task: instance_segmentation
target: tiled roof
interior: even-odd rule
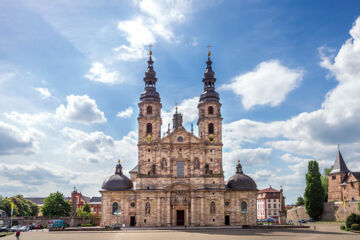
[[[274,189],[270,186],[269,188],[263,189],[257,192],[260,193],[277,193],[281,192]]]
[[[138,171],[138,165],[137,165],[128,173],[137,173]]]
[[[358,181],[360,181],[360,172],[351,172]]]
[[[340,150],[338,150],[338,153],[334,164],[331,172],[330,173],[330,174],[335,173],[343,172],[346,173],[351,172],[348,169],[342,156]]]
[[[43,205],[44,203],[44,201],[45,197],[26,197],[25,199],[33,202],[37,204],[38,205]]]
[[[89,202],[90,204],[94,202],[101,202],[101,197],[92,197]]]

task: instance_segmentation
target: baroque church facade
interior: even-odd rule
[[[145,88],[140,97],[138,121],[138,164],[130,172],[130,179],[123,174],[120,160],[116,167],[115,174],[105,180],[100,191],[102,196],[101,219],[101,225],[127,224],[126,226],[207,226],[238,225],[256,225],[256,201],[257,185],[250,177],[243,173],[240,160],[237,164],[235,174],[225,182],[224,178],[222,158],[222,122],[220,97],[215,88],[215,79],[209,52],[206,69],[203,80],[204,86],[198,105],[198,134],[195,135],[192,128],[188,132],[182,125],[182,114],[176,111],[173,117],[173,127],[169,125],[167,133],[161,138],[161,128],[162,124],[161,111],[162,106],[159,93],[156,88],[157,80],[153,65],[152,54],[150,50],[147,70],[144,77]]]

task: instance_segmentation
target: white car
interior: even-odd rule
[[[12,227],[11,228],[11,232],[15,232],[21,228],[21,225],[16,225]]]
[[[29,231],[29,227],[27,226],[23,226],[19,228],[19,231],[24,232],[25,232]]]

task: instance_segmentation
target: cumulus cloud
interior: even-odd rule
[[[242,104],[244,108],[248,110],[257,105],[264,105],[277,106],[285,100],[287,94],[297,87],[300,83],[303,77],[304,71],[300,69],[292,69],[288,68],[275,59],[265,62],[260,63],[253,71],[236,76],[230,84],[224,84],[219,89],[230,90],[236,94],[242,96]]]
[[[106,84],[111,84],[122,83],[123,81],[124,80],[120,79],[119,73],[116,71],[109,71],[105,66],[105,65],[99,62],[93,62],[88,74],[85,75],[85,77],[92,81],[96,82],[100,82]]]
[[[98,109],[96,102],[87,95],[79,96],[73,95],[69,95],[71,96],[67,96],[67,106],[61,105],[56,109],[56,117],[61,120],[73,122],[77,122],[85,124],[98,123],[103,123],[107,121],[102,111]]]
[[[46,98],[51,97],[51,95],[50,91],[46,88],[36,88],[34,89],[40,93],[42,98]]]
[[[120,21],[118,24],[118,29],[124,34],[128,44],[124,44],[118,47],[114,48],[114,50],[118,55],[118,59],[126,61],[132,61],[140,59],[146,56],[145,46],[156,42],[158,37],[159,37],[169,42],[177,41],[174,33],[172,27],[174,24],[178,24],[184,22],[186,16],[190,14],[192,9],[192,5],[191,1],[170,0],[172,1],[164,0],[157,1],[153,0],[141,0],[134,2],[138,8],[140,13],[138,16],[131,20]]]
[[[198,111],[197,106],[199,102],[199,97],[192,97],[194,98],[185,99],[177,106],[178,108],[178,112],[182,113],[183,115],[183,126],[184,124],[193,122],[197,119],[198,115]],[[168,126],[168,124],[172,124],[172,119],[175,112],[176,106],[174,106],[168,111],[164,110],[163,109],[161,113],[162,119],[162,131],[166,133]]]
[[[129,107],[123,111],[118,112],[116,116],[120,118],[130,118],[132,115],[134,111],[132,107],[131,106]]]
[[[20,154],[25,155],[34,154],[37,148],[36,136],[34,138],[34,132],[21,130],[17,127],[0,121],[0,155],[9,155]]]

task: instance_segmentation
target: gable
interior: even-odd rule
[[[162,138],[160,142],[161,144],[168,143],[172,142],[170,143],[186,144],[191,142],[192,143],[200,143],[200,139],[194,135],[194,134],[187,131],[186,130],[185,128],[181,127],[179,127],[171,132],[171,133]]]

